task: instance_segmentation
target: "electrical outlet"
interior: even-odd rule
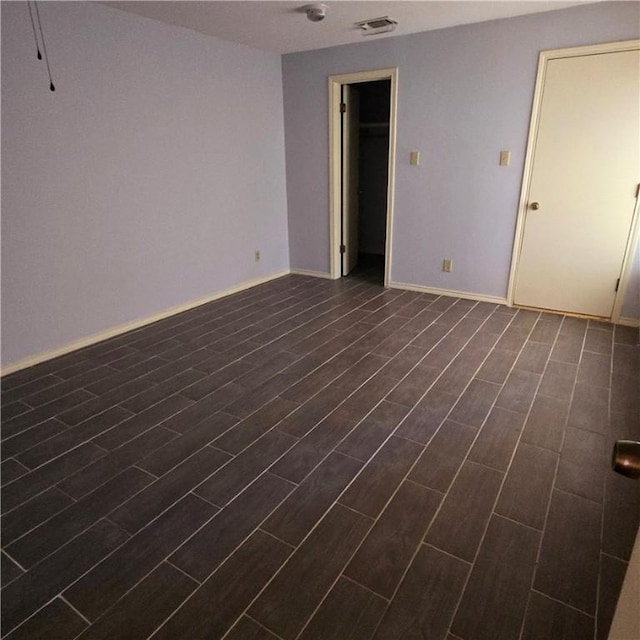
[[[260,252],[259,250],[255,250],[254,255],[255,262],[259,262],[260,260]]]
[[[452,266],[453,264],[451,259],[443,259],[442,271],[447,272],[451,272],[452,270]]]

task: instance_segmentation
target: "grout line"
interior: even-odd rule
[[[164,562],[172,567],[188,578],[193,581],[199,586],[203,583],[193,576],[187,573],[168,559],[167,558]],[[158,568],[160,565],[164,563],[161,563],[155,567]]]
[[[387,598],[367,587],[361,583],[351,577],[341,573],[341,578],[356,585],[362,589],[385,601],[389,605],[391,601]],[[311,620],[312,618],[308,619]]]
[[[74,606],[60,593],[57,597],[62,601],[78,615],[90,626],[92,625],[91,621],[87,618]],[[54,597],[51,602],[56,599]]]
[[[297,549],[295,545],[286,541],[265,529],[264,530],[261,526],[255,530],[265,534],[290,548],[294,550]]]
[[[594,614],[590,614],[565,602],[551,596],[539,590],[532,587],[530,592],[533,592],[557,603],[561,604],[569,609],[596,620],[596,616]]]

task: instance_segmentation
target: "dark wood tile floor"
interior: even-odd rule
[[[640,484],[609,471],[609,453],[616,438],[640,438],[638,330],[459,299],[381,288],[377,272],[365,269],[338,282],[291,275],[12,375],[2,380],[2,630],[7,640],[45,638],[286,640],[427,638],[433,640],[605,640],[640,518]]]

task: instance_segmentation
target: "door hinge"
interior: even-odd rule
[[[343,254],[346,252],[346,246],[343,244],[341,244],[340,247],[340,253]]]
[[[345,113],[346,111],[346,103],[340,103],[340,111],[341,113]]]
[[[620,282],[620,278],[618,278],[616,282],[615,288],[615,292],[618,292]]]

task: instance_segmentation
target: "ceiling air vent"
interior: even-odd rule
[[[375,35],[394,31],[398,23],[394,20],[389,18],[388,16],[372,19],[356,23],[356,25],[360,28],[362,35],[368,36],[369,35]]]

